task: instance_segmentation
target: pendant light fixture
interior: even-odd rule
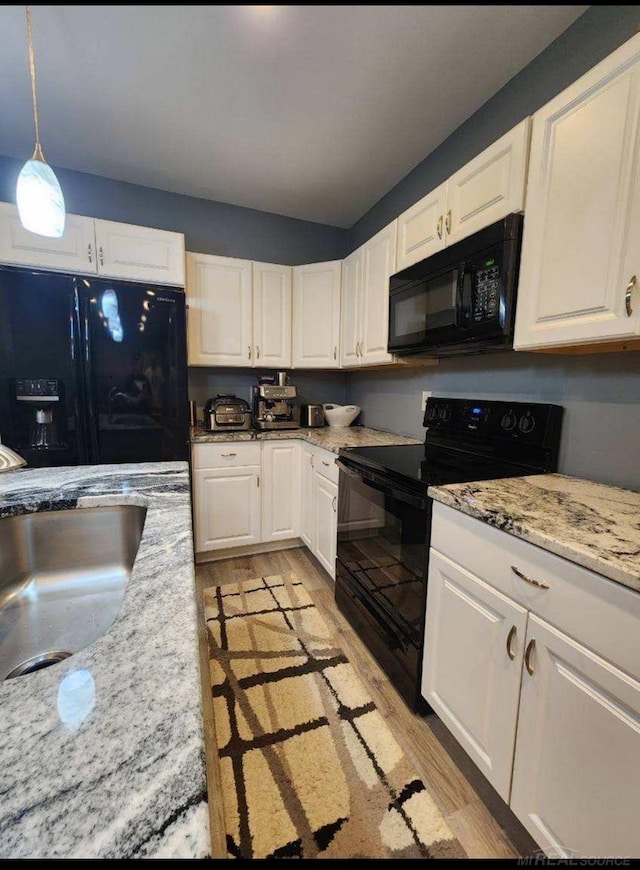
[[[40,143],[36,88],[36,76],[31,27],[31,6],[26,6],[26,20],[35,133],[35,147],[32,157],[25,164],[19,174],[16,193],[16,200],[21,223],[24,228],[39,235],[51,237],[61,237],[64,231],[65,219],[65,205],[62,190],[54,172],[45,160]]]

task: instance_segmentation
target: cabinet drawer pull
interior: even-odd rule
[[[447,234],[451,234],[451,209],[449,209],[447,213],[446,222],[445,227],[446,225],[446,228]]]
[[[104,265],[104,261],[103,248],[101,245],[99,248],[99,255],[100,265]]]
[[[515,658],[515,654],[512,650],[512,643],[516,635],[517,631],[517,626],[513,625],[510,630],[507,637],[506,644],[506,649],[509,659],[513,661]]]
[[[324,460],[322,460],[322,464],[328,467],[330,467],[330,463]]]
[[[511,568],[512,572],[518,577],[528,583],[538,588],[544,589],[548,589],[550,588],[548,584],[544,582],[535,580],[527,576],[520,571],[516,567],[512,565]]]
[[[536,639],[532,638],[527,646],[524,659],[526,668],[529,675],[534,676],[534,669],[531,663],[531,656],[535,648],[535,640]]]
[[[87,253],[88,257],[88,262],[92,264],[92,246],[90,242],[88,245]]]
[[[441,214],[437,223],[437,234],[439,239],[442,239],[443,217]]]
[[[235,452],[229,452],[227,453],[222,453],[221,456],[225,458],[229,457],[233,457],[237,456],[237,453]]]
[[[637,280],[636,276],[634,274],[631,279],[626,288],[625,299],[625,307],[627,316],[631,317],[633,313],[633,310],[631,306],[631,297],[632,293],[636,286]]]
[[[334,496],[332,500],[332,507],[334,512],[336,512],[337,508],[336,506],[337,496]]]

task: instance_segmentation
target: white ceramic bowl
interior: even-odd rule
[[[348,427],[356,418],[362,409],[358,406],[354,405],[348,405],[344,406],[325,403],[323,405],[325,421],[331,427]]]

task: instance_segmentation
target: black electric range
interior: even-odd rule
[[[340,469],[335,599],[339,608],[355,628],[413,711],[427,711],[420,692],[432,500],[427,495],[428,486],[552,472],[557,469],[562,407],[546,404],[429,398],[424,417],[425,443],[417,445],[341,449],[338,462]]]

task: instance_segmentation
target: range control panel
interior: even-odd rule
[[[21,378],[15,380],[15,396],[18,401],[26,401],[35,402],[40,401],[51,402],[55,402],[59,401],[60,395],[59,381],[57,379],[43,378]]]
[[[560,406],[543,403],[531,403],[439,398],[429,397],[425,411],[423,425],[429,429],[462,433],[467,441],[477,438],[505,439],[511,441],[522,441],[532,445],[545,446],[549,439],[557,439],[563,410]]]

